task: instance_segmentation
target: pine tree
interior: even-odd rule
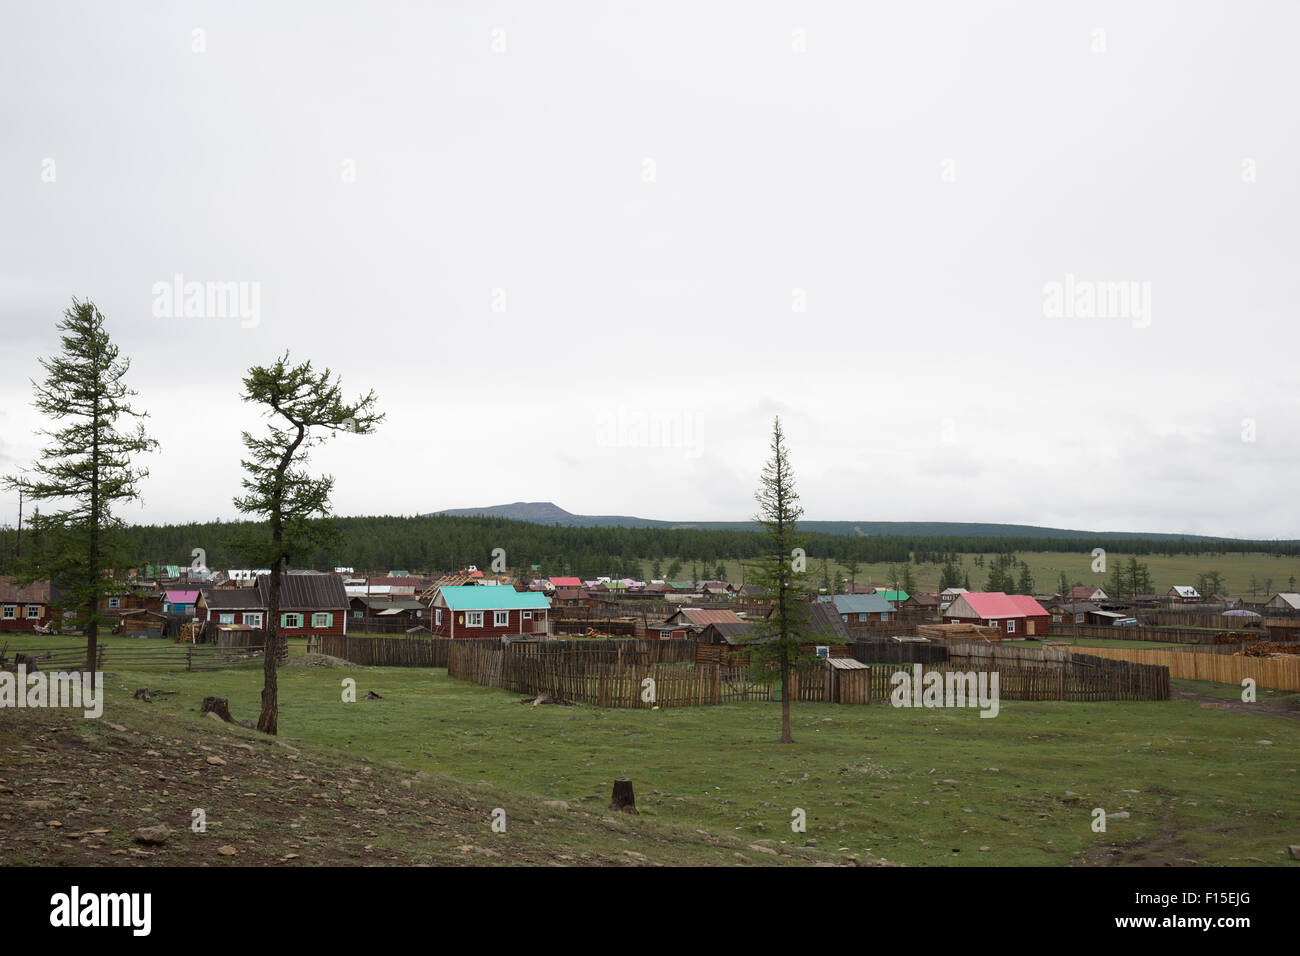
[[[244,401],[263,406],[272,421],[264,438],[243,431],[242,435],[249,457],[241,462],[247,475],[242,482],[246,494],[233,500],[239,511],[265,519],[240,540],[236,546],[257,565],[270,568],[270,577],[264,657],[264,684],[258,729],[273,736],[278,730],[278,691],[277,662],[281,581],[290,561],[335,540],[333,528],[323,520],[328,517],[333,477],[312,478],[306,471],[310,450],[342,431],[370,434],[385,416],[374,412],[375,398],[373,391],[349,405],[343,401],[340,381],[331,378],[330,369],[315,373],[310,362],[290,366],[287,352],[269,367],[254,366],[244,379]]]
[[[131,361],[122,357],[106,331],[103,316],[91,300],[74,300],[57,327],[61,334],[61,351],[55,358],[39,360],[47,375],[43,385],[34,385],[34,407],[60,426],[39,432],[50,440],[28,474],[6,478],[4,483],[33,501],[60,501],[64,509],[36,515],[30,524],[29,552],[17,569],[23,584],[45,576],[62,592],[61,604],[84,610],[81,622],[87,641],[87,671],[94,681],[99,625],[107,621],[100,606],[122,576],[121,519],[113,512],[116,506],[139,499],[137,485],[149,472],[135,464],[136,456],[156,450],[157,442],[146,434],[142,420],[148,413],[134,411],[128,400],[136,394],[123,383]],[[132,431],[117,429],[122,418],[135,419]]]
[[[790,727],[790,678],[794,664],[801,654],[800,648],[811,636],[811,621],[804,587],[805,571],[802,561],[802,545],[797,533],[797,522],[803,513],[795,486],[779,416],[774,423],[771,447],[772,456],[763,469],[760,488],[756,495],[759,511],[755,518],[767,536],[763,554],[757,563],[755,579],[761,590],[761,598],[772,602],[772,610],[768,617],[758,623],[760,638],[749,646],[751,653],[751,674],[760,679],[771,673],[769,665],[776,664],[781,684],[782,716],[781,743],[793,743]]]

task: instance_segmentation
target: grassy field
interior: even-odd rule
[[[1167,556],[1157,555],[1138,556],[1139,561],[1148,565],[1157,592],[1162,594],[1175,584],[1196,586],[1198,574],[1217,570],[1224,577],[1227,596],[1252,600],[1264,600],[1270,593],[1264,584],[1271,579],[1271,593],[1289,590],[1289,578],[1294,575],[1300,588],[1300,558],[1283,558],[1254,553],[1248,554],[1190,555]],[[1090,553],[1020,552],[1016,556],[1029,564],[1038,591],[1045,592],[1056,591],[1062,570],[1071,584],[1094,584],[1104,587],[1106,575],[1092,573]],[[878,586],[891,585],[889,564],[860,565],[856,579],[858,583]],[[961,555],[961,569],[969,574],[973,590],[983,589],[992,555],[985,555],[985,568],[975,566],[975,555]],[[912,566],[920,590],[933,591],[939,588],[941,565],[921,564]],[[739,584],[742,580],[740,563],[726,562],[728,580]],[[820,561],[814,554],[808,557],[808,571],[814,581],[820,581]],[[1129,555],[1110,551],[1107,562],[1126,561]],[[1257,584],[1257,594],[1252,598],[1249,585],[1253,574]],[[711,576],[715,568],[701,569],[702,576]],[[690,566],[688,562],[682,575],[689,578]],[[840,566],[837,573],[846,577],[847,571]]]
[[[281,735],[295,746],[444,779],[444,793],[463,794],[482,787],[510,805],[533,808],[554,800],[592,821],[605,809],[614,777],[632,778],[642,816],[598,837],[560,828],[548,838],[552,855],[568,842],[588,854],[614,853],[640,827],[665,846],[701,841],[672,851],[681,859],[718,860],[757,841],[765,838],[782,851],[814,841],[819,852],[917,865],[1105,863],[1286,863],[1285,846],[1300,841],[1300,803],[1297,799],[1298,695],[1264,692],[1258,705],[1232,704],[1234,689],[1176,681],[1181,699],[1163,703],[1004,702],[996,719],[981,719],[976,710],[922,710],[806,704],[794,706],[794,747],[777,746],[778,708],[761,703],[651,711],[521,705],[518,696],[455,681],[443,670],[310,666],[300,657],[281,671]],[[116,669],[109,658],[104,722],[172,724],[190,740],[196,734],[230,733],[228,727],[196,718],[200,700],[207,695],[226,696],[235,719],[256,718],[261,684],[259,665],[201,673],[156,668]],[[1095,807],[1131,814],[1096,834],[1089,828]],[[130,699],[140,685],[178,693],[146,705]],[[374,690],[382,699],[343,703],[340,681],[355,678],[358,699]],[[807,833],[791,832],[791,813],[806,812]],[[14,759],[6,739],[0,765]]]

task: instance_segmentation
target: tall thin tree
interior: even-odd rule
[[[97,659],[99,626],[107,620],[100,608],[121,572],[121,522],[114,507],[139,498],[138,484],[149,472],[137,464],[137,456],[155,450],[158,443],[146,434],[142,420],[148,413],[135,411],[128,400],[136,394],[124,384],[131,360],[122,356],[106,330],[104,317],[91,300],[78,301],[75,297],[57,327],[61,334],[61,350],[55,357],[39,360],[47,375],[43,384],[34,383],[34,407],[57,425],[37,432],[49,439],[29,473],[5,478],[5,484],[34,501],[55,501],[62,509],[34,515],[29,524],[29,540],[40,540],[19,562],[18,578],[25,582],[48,577],[59,593],[59,605],[84,611],[80,623],[87,641],[86,671],[93,677]],[[119,422],[135,427],[118,429]]]
[[[775,664],[781,685],[782,721],[780,743],[793,743],[790,726],[791,677],[795,663],[801,656],[801,645],[807,643],[812,633],[806,579],[806,561],[803,543],[798,535],[797,522],[803,513],[795,486],[779,416],[774,422],[770,459],[763,469],[760,487],[755,496],[760,509],[755,518],[767,536],[762,555],[756,565],[756,582],[761,590],[761,599],[771,602],[771,614],[757,624],[758,637],[749,647],[751,654],[751,672],[760,677]]]
[[[333,480],[332,476],[312,477],[306,470],[310,449],[343,432],[370,434],[385,416],[375,412],[376,397],[373,391],[350,404],[343,402],[341,384],[328,368],[316,373],[309,362],[293,365],[287,352],[269,367],[255,366],[244,379],[244,401],[263,406],[271,422],[264,437],[241,433],[249,457],[241,462],[247,474],[242,482],[246,494],[233,500],[241,512],[262,517],[267,523],[237,542],[237,547],[257,565],[270,568],[264,659],[264,683],[258,729],[271,735],[278,732],[278,659],[282,577],[292,558],[333,542],[334,534],[328,519]]]

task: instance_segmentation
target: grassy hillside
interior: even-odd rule
[[[340,819],[360,826],[343,850],[345,863],[383,846],[378,862],[401,862],[396,845],[417,835],[410,821],[447,820],[415,843],[423,859],[499,863],[547,860],[665,862],[777,862],[812,840],[818,852],[912,864],[1263,863],[1283,865],[1296,810],[1296,695],[1266,692],[1251,710],[1213,702],[1206,688],[1178,681],[1181,699],[1163,703],[1003,702],[999,717],[985,720],[972,710],[921,710],[805,704],[794,706],[794,747],[777,746],[778,707],[762,703],[649,711],[521,705],[517,695],[453,681],[444,670],[292,666],[281,671],[281,738],[300,751],[278,776],[213,741],[222,736],[264,752],[256,734],[207,724],[194,714],[204,695],[227,696],[235,718],[255,717],[262,680],[258,666],[204,673],[115,669],[110,662],[110,697],[104,718],[51,733],[47,721],[0,725],[0,749],[24,767],[58,757],[60,769],[23,769],[21,793],[0,793],[0,807],[37,819],[24,800],[56,800],[38,818],[85,830],[98,821],[112,830],[99,841],[105,848],[130,848],[128,830],[161,815],[173,827],[196,801],[187,773],[214,786],[226,830],[216,838],[257,859],[264,827],[274,834],[277,859],[305,841],[281,829],[297,822],[301,832],[329,840]],[[611,780],[624,774],[634,780],[641,816],[605,823]],[[32,861],[33,840],[63,845],[67,839],[34,827],[3,836],[0,851],[6,861]],[[77,777],[84,800],[40,779],[64,779],[85,748],[99,754],[100,778]],[[151,779],[146,751],[181,754],[185,760],[159,770],[168,782],[149,785],[148,812],[130,791]],[[438,809],[385,801],[406,779]],[[1094,807],[1131,814],[1097,835],[1089,828]],[[500,805],[515,822],[505,836],[490,833],[487,814]],[[359,698],[373,689],[383,700],[342,703],[342,678],[355,677]],[[117,797],[117,812],[73,815],[77,805],[97,806],[100,792]],[[150,705],[129,699],[139,685],[179,692]],[[122,751],[113,723],[153,740]],[[807,813],[807,833],[794,833],[789,824],[796,808]],[[382,785],[358,787],[368,769],[382,776]],[[253,817],[234,817],[234,807],[252,801]],[[231,765],[213,770],[204,758],[220,754]],[[108,767],[140,759],[144,773]],[[272,807],[281,791],[291,809]]]
[[[1249,587],[1252,574],[1256,578],[1258,589],[1255,600],[1263,600],[1267,595],[1263,584],[1271,578],[1273,592],[1288,589],[1288,578],[1294,574],[1300,587],[1300,558],[1248,553],[1227,553],[1219,555],[1138,555],[1139,561],[1148,565],[1158,591],[1162,594],[1175,584],[1195,585],[1199,574],[1217,570],[1225,577],[1228,596],[1252,600]],[[1064,571],[1071,583],[1105,585],[1106,575],[1092,573],[1090,554],[1052,552],[1018,552],[1017,557],[1029,564],[1039,592],[1056,591],[1060,573]],[[960,567],[969,573],[973,590],[983,589],[992,555],[985,555],[985,568],[975,565],[974,555],[961,555]],[[860,565],[857,582],[879,585],[889,583],[890,563]],[[913,565],[913,571],[921,590],[935,590],[939,585],[941,566],[937,564]],[[816,555],[809,555],[808,569],[814,580],[820,581],[820,564]],[[740,583],[741,564],[727,561],[728,579]],[[1130,555],[1109,551],[1107,562],[1126,561]],[[841,576],[848,576],[846,567],[833,565]]]

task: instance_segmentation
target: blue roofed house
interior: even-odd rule
[[[492,638],[515,635],[544,635],[547,631],[550,602],[545,594],[537,591],[518,591],[508,586],[470,586],[440,586],[430,605],[430,628],[435,636],[465,639]]]
[[[853,624],[873,622],[887,622],[893,619],[896,613],[893,605],[881,593],[869,593],[867,594],[837,594],[830,598],[844,623]]]

